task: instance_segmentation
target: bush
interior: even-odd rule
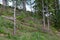
[[[17,16],[17,19],[20,20],[21,20],[27,16],[24,12],[21,12],[20,16]]]

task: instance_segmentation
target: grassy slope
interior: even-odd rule
[[[11,23],[11,21],[6,19],[2,17],[0,17],[0,40],[60,40],[60,38],[54,34],[50,34],[39,31],[32,31],[36,29],[37,28],[31,27],[24,25],[21,24],[19,27],[21,29],[17,30],[17,32],[16,36],[12,36],[11,34],[13,30],[12,31],[13,27],[13,23]],[[7,30],[8,30],[8,31],[7,32]],[[9,36],[6,36],[7,35]]]
[[[30,18],[29,17],[26,19],[26,15],[25,14],[20,14],[20,16],[18,17],[17,18],[19,21],[17,21],[17,32],[15,36],[12,36],[12,33],[13,33],[13,21],[8,20],[9,20],[0,16],[0,40],[60,40],[60,37],[55,34],[51,34],[46,32],[42,32],[40,28],[41,28],[41,24],[38,23],[36,22],[33,22],[33,20],[32,19],[30,20],[31,17]],[[7,10],[3,12],[2,12],[5,16],[8,16],[8,15],[11,16],[12,14],[10,14],[11,11],[10,12]],[[8,12],[8,14],[7,13]],[[29,19],[27,20],[27,19]],[[22,22],[24,22],[22,23]],[[29,25],[29,24],[31,24]],[[21,13],[21,12],[20,13]],[[22,15],[22,16],[21,15]],[[20,18],[20,19],[19,19]],[[25,18],[25,19],[24,18]],[[22,19],[22,20],[21,20]],[[24,20],[23,19],[24,19]],[[38,21],[39,22],[39,21]],[[54,29],[54,28],[53,28]]]

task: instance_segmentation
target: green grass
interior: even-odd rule
[[[34,22],[34,20],[32,20],[32,16],[30,15],[25,14],[25,12],[21,11],[20,12],[17,10],[18,12],[17,13],[18,13],[18,15],[16,15],[17,17],[16,17],[19,21],[17,22],[17,26],[19,29],[17,31],[16,35],[13,36],[12,33],[13,33],[13,21],[6,19],[0,16],[0,40],[60,40],[60,37],[55,34],[56,29],[54,27],[51,27],[52,31],[54,32],[53,34],[47,33],[47,32],[42,32],[41,27],[42,24],[38,23],[38,22],[41,22],[38,20],[37,21],[35,20],[36,22]],[[0,12],[0,14],[5,16],[13,16],[13,9],[8,7],[8,8],[6,8],[5,10],[2,11],[1,9]],[[37,16],[35,14],[33,18],[37,18]],[[23,24],[20,23],[20,22],[23,22]],[[25,23],[27,23],[27,25]],[[36,27],[33,27],[36,26]],[[30,16],[28,17],[28,16]],[[29,18],[29,17],[31,17]],[[39,18],[40,19],[40,17]],[[1,6],[0,6],[1,7]],[[37,21],[38,21],[38,22]],[[24,25],[25,24],[25,25]],[[30,24],[30,25],[29,25]]]
[[[1,17],[0,18],[0,22],[1,20],[0,25],[0,33],[3,34],[7,33],[7,35],[9,36],[0,36],[0,40],[60,40],[60,39],[57,35],[56,37],[56,34],[52,35],[54,34],[50,34],[41,32],[35,31],[36,32],[32,31],[36,29],[37,28],[27,26],[25,25],[18,25],[20,29],[21,30],[17,30],[17,34],[14,36],[11,35],[12,32],[9,31],[7,32],[7,29],[10,28],[10,30],[13,29],[13,23],[10,21]],[[11,27],[12,27],[12,28],[11,29]]]
[[[59,38],[55,35],[50,35],[46,33],[38,32],[30,32],[32,33],[28,32],[24,33],[23,31],[23,34],[19,36],[19,35],[14,36],[10,35],[5,37],[0,37],[1,40],[60,40],[60,38]]]

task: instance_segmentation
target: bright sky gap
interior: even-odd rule
[[[26,9],[27,11],[31,11],[31,9],[29,5],[26,5]],[[12,6],[12,2],[8,2],[9,6]],[[2,4],[2,0],[0,0],[0,4]],[[33,0],[30,1],[33,2]]]

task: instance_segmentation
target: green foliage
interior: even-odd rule
[[[0,22],[1,20],[0,25],[0,27],[5,27],[10,28],[8,27],[13,28],[13,22],[10,21],[5,19],[2,17],[0,17]]]
[[[14,40],[59,40],[60,38],[59,37],[55,35],[51,35],[46,33],[38,32],[30,32],[32,33],[28,32],[24,32],[26,33],[22,32],[24,33],[20,36],[14,35],[16,36],[10,35],[8,35],[8,36],[4,38],[5,37],[1,38],[0,39],[1,39]]]
[[[33,24],[35,23],[31,20],[29,20],[28,22],[29,24]]]
[[[36,22],[37,26],[36,27],[33,27],[33,24],[35,26],[34,24],[35,24],[34,20],[30,20],[29,17],[32,17],[37,19],[38,18],[41,19],[42,16],[42,3],[41,2],[42,0],[36,0],[36,3],[37,5],[34,5],[37,8],[36,10],[37,10],[35,15],[35,13],[32,15],[32,14],[30,14],[27,12],[26,11],[24,12],[24,11],[21,11],[20,12],[19,11],[17,12],[18,14],[16,15],[17,20],[19,20],[19,22],[16,22],[17,26],[19,27],[17,28],[17,34],[13,36],[13,35],[9,34],[12,33],[13,30],[12,30],[14,25],[13,25],[13,21],[10,21],[11,20],[5,19],[6,18],[0,17],[0,33],[3,33],[4,34],[4,33],[7,33],[8,36],[7,37],[4,36],[4,37],[0,37],[0,40],[4,40],[7,39],[7,40],[60,40],[60,38],[58,36],[56,36],[56,34],[48,34],[48,33],[42,33],[40,29],[42,26],[40,27],[40,25],[42,25],[42,24],[38,24]],[[1,14],[5,15],[5,16],[13,16],[13,11],[10,9],[11,7],[4,10],[3,12],[0,11]],[[60,25],[59,24],[60,24],[60,18],[59,17],[60,17],[60,14],[58,13],[58,15],[57,15],[57,23],[56,23],[58,26],[57,27],[60,28]],[[51,3],[51,4],[49,4],[49,10],[52,10],[53,9],[53,7],[51,7],[53,5],[52,0],[51,1],[49,0],[49,3]],[[56,28],[56,26],[52,27],[51,29],[53,29],[53,31],[56,31],[56,29],[53,29],[55,27]],[[25,22],[24,23],[19,23],[19,22],[22,22],[28,20],[25,25]],[[10,31],[7,30],[7,28],[10,28]],[[56,20],[52,18],[54,22]],[[56,15],[54,16],[55,19]],[[27,18],[27,19],[24,19],[24,18]],[[38,22],[41,22],[41,21],[38,21]],[[53,11],[51,11],[52,13]],[[7,33],[7,31],[9,32]],[[54,25],[55,23],[53,24]],[[20,0],[19,1],[20,2]],[[19,14],[19,13],[21,13]],[[31,24],[29,25],[29,24]],[[38,26],[39,25],[39,27]],[[37,29],[37,28],[39,28]],[[40,31],[38,32],[38,31]],[[45,1],[45,0],[44,0]],[[28,14],[27,14],[28,13]],[[29,17],[28,16],[29,16]],[[28,18],[27,18],[28,17]],[[10,32],[11,31],[11,32]]]
[[[18,16],[17,17],[18,20],[21,20],[27,16],[23,11],[19,13],[22,13]]]
[[[5,27],[0,27],[0,33],[5,33],[4,28]]]
[[[2,11],[2,15],[9,16],[13,16],[13,13],[8,10],[7,10],[3,12]]]
[[[18,40],[20,38],[16,35],[14,36],[10,34],[7,35],[9,36],[5,37],[12,40]]]
[[[60,28],[60,9],[57,14],[56,12],[51,19],[52,19],[52,23],[53,27],[55,27],[58,31]]]

